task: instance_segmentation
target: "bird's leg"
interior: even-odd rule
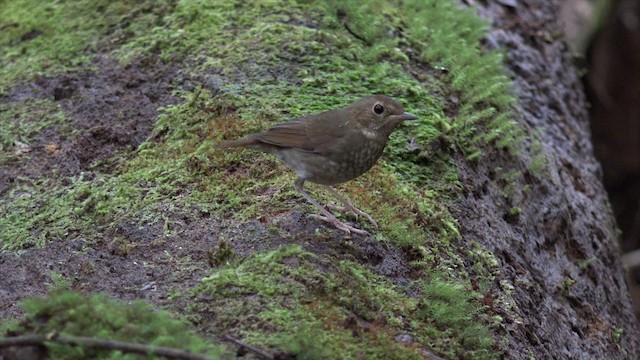
[[[352,205],[346,198],[342,196],[334,189],[330,186],[326,185],[324,186],[339,200],[344,204],[344,207],[340,207],[336,206],[328,205],[331,209],[344,212],[347,211],[352,212],[356,216],[361,215],[374,225],[375,228],[378,229],[378,225],[376,221],[368,214]]]
[[[295,189],[308,201],[320,209],[324,216],[312,214],[308,216],[328,222],[335,226],[335,227],[348,233],[352,232],[365,235],[369,232],[359,229],[355,228],[338,220],[337,218],[322,206],[315,200],[303,189],[304,179],[300,178],[295,182]]]

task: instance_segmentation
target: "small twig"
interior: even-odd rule
[[[17,28],[21,25],[18,23],[7,23],[0,26],[0,31],[2,31],[13,27]]]
[[[260,359],[267,360],[272,360],[275,358],[262,350],[254,346],[244,343],[243,342],[228,335],[227,336],[226,334],[225,339],[231,342],[242,348],[244,348],[256,354]]]
[[[15,346],[43,346],[47,342],[52,342],[62,344],[100,348],[108,350],[117,350],[130,353],[161,356],[173,359],[200,360],[214,360],[206,355],[195,354],[188,351],[174,348],[126,342],[68,335],[62,335],[54,333],[50,335],[25,335],[0,339],[0,348]]]
[[[343,25],[348,32],[357,39],[362,41],[363,42],[368,45],[369,44],[367,40],[363,37],[358,34],[349,27],[346,21],[345,22],[344,20]]]

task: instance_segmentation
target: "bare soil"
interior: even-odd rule
[[[184,81],[178,77],[176,64],[164,64],[151,58],[123,67],[116,62],[105,57],[96,57],[92,66],[97,70],[65,74],[53,77],[43,77],[11,89],[0,98],[0,104],[27,99],[49,99],[60,105],[70,120],[74,130],[71,135],[63,133],[56,127],[47,128],[30,146],[31,150],[28,155],[0,168],[0,196],[27,179],[49,179],[53,185],[64,184],[81,173],[88,179],[100,173],[109,173],[117,162],[120,154],[124,158],[148,137],[157,116],[157,108],[175,102],[170,89],[184,85]],[[0,280],[0,318],[19,315],[17,301],[27,296],[46,294],[53,274],[59,274],[65,279],[72,279],[72,287],[87,293],[102,291],[124,299],[144,298],[158,303],[167,296],[165,279],[172,278],[173,284],[182,284],[181,279],[175,279],[175,268],[171,266],[175,258],[190,257],[197,261],[207,251],[198,251],[206,247],[207,236],[193,236],[187,248],[171,242],[153,242],[162,232],[161,225],[142,228],[129,224],[119,224],[118,228],[103,237],[98,243],[87,244],[82,238],[67,242],[51,242],[44,248],[32,248],[16,253],[0,252],[0,266],[6,270]],[[124,236],[136,243],[131,252],[119,253],[118,239]]]

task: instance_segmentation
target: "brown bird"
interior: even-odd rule
[[[377,229],[377,224],[371,216],[355,207],[347,200],[338,194],[331,186],[351,180],[361,175],[370,169],[382,154],[391,133],[401,121],[418,119],[413,115],[405,112],[402,105],[389,97],[381,95],[366,96],[344,108],[332,110],[313,115],[308,115],[272,127],[265,131],[252,134],[244,139],[220,143],[217,147],[248,147],[275,154],[280,159],[290,166],[299,176],[294,185],[297,191],[322,212],[323,216],[315,215],[310,216],[330,223],[342,231],[364,234],[368,232],[353,227],[340,221],[332,214],[309,195],[303,188],[304,181],[308,181],[326,186],[329,191],[344,204],[344,208],[329,207],[334,210],[349,211],[356,215],[365,216]]]

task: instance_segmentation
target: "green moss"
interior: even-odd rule
[[[70,286],[70,279],[66,277],[62,274],[55,272],[51,272],[50,271],[49,276],[50,281],[46,283],[48,290],[53,291],[63,289],[68,289]]]
[[[41,180],[34,183],[15,187],[8,192],[0,203],[0,209],[4,215],[0,219],[0,242],[3,250],[26,248],[34,245],[43,246],[47,240],[58,239],[74,230],[72,215],[72,211],[65,197],[67,189],[47,188],[48,180]]]
[[[149,29],[156,21],[155,13],[167,11],[165,2],[136,2],[103,0],[97,1],[86,0],[76,1],[36,2],[25,0],[5,1],[0,9],[0,75],[0,94],[18,80],[24,80],[39,75],[44,75],[81,68],[90,64],[95,53],[120,42],[130,36],[139,35],[140,31]]]
[[[576,260],[576,265],[581,269],[585,269],[597,258],[593,257],[588,257],[590,258],[580,259]]]
[[[449,358],[462,359],[492,359],[498,357],[494,347],[494,340],[489,331],[488,327],[477,319],[482,316],[482,309],[473,304],[480,295],[460,285],[454,285],[449,281],[434,277],[432,281],[424,283],[422,288],[423,296],[418,308],[417,319],[422,319],[430,326],[418,326],[416,330],[424,335],[425,341]]]
[[[5,336],[8,334],[13,334],[17,333],[20,329],[21,323],[19,319],[15,318],[4,318],[0,323],[0,336]]]
[[[615,328],[612,333],[613,339],[614,339],[616,343],[620,344],[621,342],[622,337],[624,333],[624,329],[622,328]]]
[[[565,296],[567,295],[571,288],[576,282],[577,281],[568,276],[566,276],[563,280],[561,284],[558,285],[558,291],[560,295]]]
[[[194,310],[205,315],[216,314],[218,331],[238,331],[245,341],[263,346],[272,346],[298,354],[307,354],[312,358],[326,358],[326,349],[339,352],[331,355],[340,358],[390,358],[397,359],[420,358],[419,344],[428,344],[435,351],[457,358],[488,358],[495,355],[492,350],[493,340],[485,327],[477,322],[479,311],[474,299],[477,295],[464,287],[439,279],[422,283],[422,296],[410,296],[405,292],[414,285],[402,289],[368,270],[358,263],[319,258],[295,245],[264,252],[258,252],[238,263],[214,270],[211,275],[203,279],[197,290],[197,298],[202,299]],[[417,344],[403,345],[394,341],[394,336],[406,334],[416,339]],[[240,329],[236,328],[238,322],[245,324]]]
[[[67,121],[67,117],[57,104],[46,100],[26,99],[24,100],[0,104],[0,165],[7,164],[28,155],[30,148],[30,143],[36,139],[46,130],[51,130],[56,129],[59,133],[68,134],[72,132],[72,128]]]
[[[236,254],[230,246],[228,242],[222,239],[220,239],[214,248],[208,251],[208,261],[211,266],[215,267],[223,265],[227,265],[236,258]]]
[[[248,218],[255,216],[258,210],[273,202],[282,207],[285,199],[293,193],[293,187],[289,185],[290,191],[281,191],[281,197],[264,197],[262,202],[256,202],[246,195],[262,192],[273,184],[273,180],[258,182],[276,167],[274,158],[257,163],[248,153],[215,151],[211,134],[228,128],[230,114],[221,115],[221,104],[206,91],[186,94],[186,100],[183,104],[166,108],[158,120],[155,130],[155,139],[140,145],[136,157],[121,165],[113,174],[98,174],[89,180],[82,174],[63,187],[55,183],[55,179],[37,179],[12,188],[0,203],[0,209],[6,216],[0,218],[0,241],[4,250],[43,244],[47,241],[65,238],[72,234],[84,233],[87,237],[100,236],[95,231],[97,226],[108,228],[122,220],[136,218],[141,225],[164,221],[166,235],[175,234],[170,218],[171,214],[191,215],[194,204],[200,205],[200,212],[242,210],[237,216]],[[290,175],[283,173],[278,176],[283,183],[293,184]],[[239,174],[229,174],[229,168],[234,163]],[[217,117],[211,117],[211,111],[219,113]]]
[[[140,301],[124,304],[101,295],[86,297],[74,292],[58,290],[46,298],[36,298],[24,301],[22,305],[26,318],[17,326],[7,327],[5,331],[10,331],[14,334],[48,334],[55,332],[60,334],[92,337],[176,348],[209,355],[218,358],[227,352],[222,345],[215,345],[195,335],[183,321],[173,320],[167,312],[159,311]],[[122,353],[118,351],[109,351],[90,348],[47,343],[50,359],[114,359],[135,359],[135,355]]]
[[[520,215],[522,211],[523,210],[519,207],[513,207],[509,209],[508,214],[508,215],[512,217],[516,217]]]

